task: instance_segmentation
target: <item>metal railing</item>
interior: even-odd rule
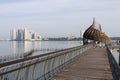
[[[53,52],[40,55],[29,57],[24,58],[22,59],[18,59],[13,61],[2,63],[0,63],[0,80],[49,80],[49,78],[50,78],[59,72],[64,68],[68,66],[71,63],[82,55],[83,55],[85,51],[86,51],[92,47],[92,45],[86,45],[84,46],[80,46],[67,49],[57,51]]]
[[[109,47],[108,46],[107,44],[106,46],[107,48],[107,52],[108,56],[111,69],[114,80],[120,80],[120,68],[115,59],[110,51]]]
[[[38,49],[32,50],[22,53],[16,54],[12,54],[8,55],[0,56],[0,63],[3,63],[11,61],[22,58],[31,56],[32,54],[32,53],[40,51],[47,52],[51,52],[60,50],[64,50],[61,48],[62,49],[58,48],[44,48],[42,49]]]

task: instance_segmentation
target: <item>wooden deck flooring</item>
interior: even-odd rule
[[[51,80],[111,80],[113,79],[111,70],[110,69],[109,63],[107,55],[106,50],[105,48],[94,48],[96,49],[92,49],[86,52],[84,56],[82,56],[76,61],[68,67],[52,78]]]

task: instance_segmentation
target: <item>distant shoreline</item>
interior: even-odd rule
[[[42,40],[22,40],[25,41],[82,41],[82,38],[76,38],[70,39],[66,38],[62,37],[64,38],[46,38],[48,39],[43,38]],[[120,37],[110,37],[111,40],[120,40]],[[4,39],[1,39],[0,41],[18,41],[16,40]]]
[[[30,42],[35,41],[82,41],[80,40],[24,40],[27,41],[32,41]],[[1,41],[10,41],[13,42],[11,41],[15,42],[14,41],[18,42],[22,42],[22,41],[12,40],[0,40]],[[24,42],[25,41],[23,41],[23,42]]]

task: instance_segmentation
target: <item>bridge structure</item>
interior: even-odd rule
[[[93,21],[93,23],[85,32],[83,36],[85,41],[82,41],[85,43],[84,45],[70,48],[56,51],[44,54],[33,56],[21,58],[14,60],[14,59],[10,61],[0,63],[0,80],[120,80],[120,70],[119,66],[115,60],[110,50],[110,46],[108,44],[112,43],[111,42],[111,40],[102,32],[94,27],[95,25],[95,21]],[[88,43],[88,41],[86,45],[86,39],[87,41],[88,39],[96,41],[102,42],[106,43],[105,47],[101,48],[97,47],[97,48],[92,47],[94,46],[93,43]]]

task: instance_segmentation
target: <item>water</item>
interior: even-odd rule
[[[112,53],[117,63],[118,65],[119,63],[119,51],[118,53],[115,49]]]
[[[40,50],[42,51],[35,52],[31,55],[36,55],[43,54],[48,52],[52,52],[46,49],[54,49],[51,51],[58,50],[68,48],[77,46],[81,45],[81,42],[79,41],[0,41],[0,56],[14,55],[18,54],[16,55],[20,55],[32,50]]]
[[[118,50],[117,47],[118,49],[120,45],[119,45],[115,43],[114,44],[113,43],[111,47],[116,48],[111,50],[112,54],[115,59],[118,65],[119,63],[119,55],[120,53],[116,50]]]
[[[19,59],[17,58],[23,58],[25,53],[30,51],[33,50],[40,50],[36,52],[35,52],[31,55],[29,56],[40,55],[38,54],[43,54],[57,50],[66,49],[64,48],[69,48],[77,46],[80,46],[82,44],[81,41],[0,41],[0,60],[2,56],[2,60],[3,58],[2,62],[3,61],[8,61],[9,57],[11,59],[9,60],[14,60],[12,59],[11,58]],[[119,57],[119,53],[115,50],[111,53],[113,53],[113,55],[115,58],[118,64]],[[7,59],[8,60],[5,60],[3,59]],[[1,63],[1,60],[0,61]]]

